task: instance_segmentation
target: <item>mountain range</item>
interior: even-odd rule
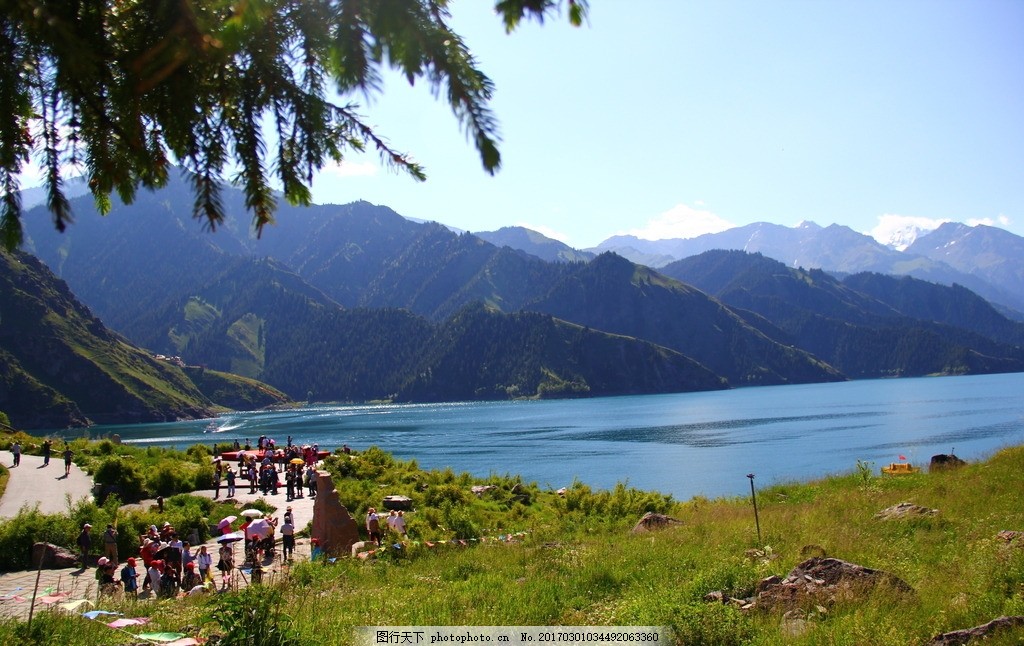
[[[404,218],[388,208],[363,202],[297,208],[281,205],[276,222],[258,240],[249,233],[242,194],[226,187],[223,198],[229,220],[213,234],[192,220],[188,183],[177,177],[164,190],[139,194],[133,205],[115,204],[108,217],[97,216],[87,195],[71,200],[76,222],[64,235],[54,232],[41,206],[25,213],[26,250],[41,258],[105,324],[149,352],[183,356],[186,362],[261,380],[295,399],[420,401],[581,396],[716,389],[731,386],[805,383],[869,377],[1024,371],[1020,324],[958,282],[948,287],[917,279],[850,271],[858,255],[882,268],[893,250],[865,245],[850,229],[805,225],[800,245],[847,264],[827,272],[779,261],[760,254],[707,251],[653,268],[610,252],[577,252],[537,234],[511,228],[478,236]],[[988,257],[989,274],[1013,275],[997,248]],[[758,239],[792,240],[793,231],[764,224]],[[679,252],[664,248],[656,253],[664,260]]]
[[[611,251],[637,262],[656,268],[711,250],[737,250],[762,254],[792,267],[817,268],[839,275],[867,272],[909,276],[945,285],[961,284],[1001,307],[1006,314],[1024,321],[1024,239],[997,227],[979,225],[971,227],[958,223],[945,223],[933,231],[918,236],[902,251],[882,244],[869,236],[840,225],[820,226],[809,221],[793,228],[762,222],[688,239],[643,240],[632,236],[614,236],[589,251],[597,253]]]

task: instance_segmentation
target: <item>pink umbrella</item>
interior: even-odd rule
[[[237,520],[237,516],[230,515],[220,520],[217,526],[218,530],[222,530],[228,526],[236,520]]]
[[[257,519],[250,523],[246,531],[248,537],[255,538],[265,538],[272,533],[272,528],[269,522],[265,519]]]

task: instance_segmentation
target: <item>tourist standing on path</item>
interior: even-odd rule
[[[160,597],[161,582],[163,563],[161,560],[152,560],[147,571],[147,582],[151,590],[154,597]]]
[[[43,463],[43,467],[48,466],[50,459],[52,448],[52,444],[51,440],[47,439],[42,444]]]
[[[124,567],[121,572],[120,576],[125,594],[131,598],[137,597],[138,589],[138,574],[135,567],[136,563],[134,558],[128,558]]]
[[[227,497],[232,499],[235,495],[235,473],[233,468],[229,465],[226,473],[227,491]]]
[[[295,545],[294,530],[294,521],[290,511],[285,514],[283,523],[281,528],[282,538],[282,544],[283,558],[288,561],[293,557]]]
[[[381,545],[381,534],[379,518],[374,507],[370,507],[367,512],[366,527],[369,535],[369,539],[374,542],[379,546]]]
[[[219,550],[219,561],[217,565],[218,569],[222,571],[222,588],[227,590],[230,586],[231,576],[234,567],[233,562],[233,548],[230,543],[224,543]]]
[[[217,458],[215,471],[213,479],[214,490],[215,492],[214,499],[218,499],[220,491],[221,486],[222,474],[222,468],[220,458]]]
[[[306,474],[308,482],[309,497],[315,498],[317,494],[317,476],[315,468],[311,465],[307,469]]]
[[[77,544],[80,549],[82,565],[83,570],[88,567],[87,559],[91,548],[91,524],[85,523],[77,539]]]
[[[108,524],[103,535],[104,556],[109,559],[115,568],[119,564],[117,541],[118,533],[112,524]]]
[[[19,442],[15,441],[11,447],[11,451],[13,455],[13,466],[19,466],[21,461],[21,446]]]
[[[64,461],[65,465],[65,476],[69,476],[73,457],[74,453],[68,444],[65,444],[65,448],[63,452]]]
[[[196,561],[202,581],[212,580],[210,572],[212,565],[212,556],[208,553],[206,545],[201,545],[196,556]]]

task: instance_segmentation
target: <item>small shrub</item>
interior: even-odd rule
[[[81,526],[73,519],[65,515],[45,515],[34,509],[23,508],[14,518],[0,523],[0,571],[27,570],[30,565],[32,545],[36,542],[46,542],[65,547],[77,552],[75,541]]]
[[[168,497],[178,493],[192,492],[195,488],[194,471],[182,469],[182,463],[169,460],[161,460],[151,471],[147,479],[147,487],[153,494]],[[212,477],[207,482],[207,487],[212,481]]]
[[[469,497],[465,490],[459,485],[453,483],[451,484],[444,484],[432,487],[426,491],[424,498],[427,505],[435,507],[441,507],[445,505],[466,505],[469,501]]]
[[[674,631],[677,643],[698,646],[704,645],[713,646],[737,646],[748,643],[754,634],[748,618],[739,610],[731,606],[720,604],[696,603],[682,608],[675,615],[671,627]]]
[[[283,612],[284,603],[282,591],[278,588],[259,585],[246,587],[236,594],[227,594],[217,597],[210,618],[218,623],[223,631],[219,643],[223,646],[282,646],[295,643],[299,640],[291,617]]]
[[[125,502],[136,502],[142,499],[144,491],[144,480],[138,465],[132,460],[114,456],[105,458],[96,469],[93,475],[95,482],[100,485],[98,502],[102,504],[109,495],[115,494]]]
[[[211,455],[212,455],[210,449],[206,445],[200,444],[194,444],[186,449],[186,455],[194,461],[202,463],[209,463]]]
[[[481,533],[479,529],[473,521],[466,509],[449,504],[442,506],[442,513],[443,521],[449,530],[453,533],[455,538],[467,539],[479,537]]]

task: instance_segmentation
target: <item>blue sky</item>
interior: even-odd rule
[[[383,93],[362,105],[361,113],[398,149],[412,154],[429,173],[425,184],[380,168],[374,156],[360,156],[321,173],[314,185],[315,201],[341,203],[359,199],[386,205],[406,216],[432,220],[475,232],[522,224],[583,249],[621,232],[651,239],[692,236],[753,222],[843,224],[863,232],[912,219],[994,224],[1024,236],[1024,3],[1018,0],[832,1],[755,2],[656,0],[592,0],[589,25],[574,30],[564,19],[528,24],[508,36],[484,0],[452,2],[453,23],[497,87],[492,106],[501,123],[503,168],[495,177],[487,175],[450,111],[424,84],[411,87],[400,77],[388,76]]]

